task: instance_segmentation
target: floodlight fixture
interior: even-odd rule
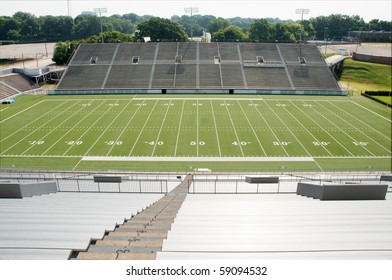
[[[102,17],[102,13],[107,13],[107,8],[94,8],[93,10],[98,16],[99,14],[100,19],[101,29],[102,41],[102,45],[104,42],[103,28]]]
[[[192,42],[193,34],[193,19],[192,17],[194,13],[198,13],[199,12],[199,8],[197,7],[187,7],[189,8],[184,8],[185,13],[189,13],[191,18],[191,40]]]
[[[197,13],[199,12],[199,8],[197,7],[187,7],[189,8],[184,8],[185,13],[190,13],[190,14],[192,18],[193,13]]]
[[[296,14],[301,14],[302,16],[301,20],[303,20],[303,15],[305,14],[309,14],[310,10],[311,9],[296,9]]]

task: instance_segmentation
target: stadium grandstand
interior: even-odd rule
[[[389,119],[358,104],[351,112],[345,100],[350,98],[333,96],[338,106],[326,97],[317,96],[307,102],[301,99],[301,108],[292,101],[291,112],[279,101],[249,98],[245,94],[286,94],[345,95],[316,45],[268,43],[226,43],[148,42],[150,43],[82,44],[77,48],[56,88],[47,92],[54,94],[121,94],[165,93],[192,94],[202,93],[237,94],[247,103],[239,104],[233,118],[224,98],[210,97],[211,113],[189,97],[189,108],[169,112],[171,103],[165,104],[166,97],[152,95],[151,100],[163,105],[165,114],[160,127],[149,115],[157,107],[142,107],[137,101],[133,109],[125,105],[142,98],[127,96],[99,96],[100,104],[84,103],[97,97],[50,96],[28,109],[37,114],[37,126],[25,123],[23,113],[0,121],[4,128],[12,127],[7,148],[3,146],[1,157],[8,157],[11,165],[0,171],[0,260],[234,260],[243,262],[266,260],[390,260],[392,256],[392,177],[390,170],[377,172],[370,164],[355,171],[324,172],[321,168],[308,171],[289,171],[286,164],[303,166],[314,161],[313,154],[322,160],[343,161],[350,166],[350,159],[388,161],[390,156],[390,137],[385,128],[370,127],[362,117],[358,128],[352,122],[358,118],[350,113],[370,111],[376,122],[391,124]],[[160,137],[164,131],[166,114],[180,123],[176,133],[167,125],[167,139],[180,138],[180,132],[184,134],[184,147],[195,148],[197,157],[155,154],[156,147],[166,149]],[[199,136],[199,130],[211,135],[215,130],[219,150],[221,141],[241,152],[240,155],[201,157],[198,149],[207,143]],[[176,164],[176,158],[190,163],[189,168],[175,172],[153,171],[147,167],[141,171],[117,168],[123,163],[134,162],[143,166],[145,159],[159,166],[162,160]],[[252,142],[242,142],[237,133],[236,128],[241,132],[253,134],[255,143],[271,134],[275,137],[263,142],[279,152],[246,158],[242,149]],[[49,159],[49,168],[57,168],[56,161],[70,161],[73,167],[49,171],[19,170],[18,158],[31,160],[28,167],[36,168],[39,161]],[[273,171],[241,169],[241,160],[270,161],[278,167]],[[203,165],[216,160],[238,163],[238,172],[212,171]],[[20,85],[2,76],[0,86],[10,91]],[[130,144],[125,141],[134,136],[134,143],[141,142],[140,154],[127,150]],[[96,163],[107,162],[108,169],[96,167],[99,172],[81,165],[89,161]],[[374,189],[381,190],[376,198],[372,195],[357,197],[360,189],[371,195]],[[235,126],[233,119],[242,119],[251,129],[249,133],[242,125]],[[144,117],[142,126],[131,122],[137,114]],[[303,139],[311,139],[307,145],[316,149],[315,153],[307,152]],[[214,127],[198,125],[209,118],[213,119]],[[144,128],[148,137],[155,134],[154,142],[140,136]],[[54,107],[42,114],[38,109],[38,105]],[[250,105],[254,113],[248,117],[243,108]],[[333,198],[325,199],[325,188],[334,194]],[[265,110],[256,108],[257,102],[265,102]],[[26,146],[18,156],[17,145],[21,143]],[[297,148],[289,148],[289,141],[298,142]],[[124,147],[127,154],[111,152]],[[15,128],[16,119],[23,119],[19,128]],[[146,147],[151,148],[151,156],[145,156]],[[123,126],[115,124],[120,119],[128,124]],[[211,102],[222,102],[221,110]],[[55,185],[49,192],[45,184]],[[215,116],[222,117],[218,127]],[[253,129],[252,117],[259,128]],[[110,138],[100,139],[107,131]],[[182,121],[183,114],[193,116]],[[58,144],[57,152],[48,152]],[[50,140],[53,132],[60,136]],[[330,146],[338,146],[336,154]],[[196,167],[198,159],[203,166]]]
[[[39,89],[39,86],[23,74],[11,73],[11,74],[0,76],[0,100],[5,100],[22,92],[27,92],[32,90]]]
[[[71,59],[68,67],[57,87],[52,93],[67,94],[84,92],[89,93],[157,93],[215,93],[297,93],[343,95],[334,76],[328,67],[316,45],[281,44],[263,43],[219,43],[157,42],[159,43],[105,44],[84,44],[80,45]]]

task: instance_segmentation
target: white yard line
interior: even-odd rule
[[[67,135],[71,132],[72,132],[75,127],[76,127],[88,117],[104,103],[103,101],[102,103],[93,110],[90,112],[84,117],[76,124],[64,134],[54,143],[45,151],[40,155],[44,155],[58,143]]]
[[[307,149],[306,149],[302,143],[290,129],[287,125],[274,110],[271,109],[267,102],[266,103],[264,99],[264,101],[265,103],[275,115],[281,122],[291,134],[296,140],[299,144],[305,151],[308,155],[308,156],[312,156],[311,155]],[[324,171],[318,163],[316,161],[316,164],[322,172],[323,171]],[[279,101],[275,100],[273,101],[279,103]]]
[[[146,120],[142,129],[141,129],[139,134],[129,154],[129,157],[133,152],[133,151],[136,146],[136,145],[138,142],[142,134],[143,133],[147,123],[155,109],[156,105],[157,105],[158,101],[156,101],[152,109],[151,110],[149,115]]]
[[[178,145],[181,129],[182,122],[184,109],[185,105],[185,100],[183,100],[183,102],[182,106],[180,119],[179,123],[177,136],[175,148],[174,155],[175,156],[177,155],[177,151]]]
[[[274,162],[284,161],[299,162],[304,162],[313,161],[316,159],[392,159],[392,156],[335,156],[299,157],[165,157],[153,157],[137,156],[133,157],[121,156],[89,156],[69,155],[65,156],[59,155],[42,155],[44,156],[36,155],[2,155],[2,157],[6,158],[80,158],[80,161],[149,161],[153,162],[158,161],[176,161],[178,162],[195,161],[224,162],[222,161],[231,162],[269,162],[267,161]]]
[[[116,116],[107,126],[105,130],[99,135],[96,140],[91,146],[87,152],[86,152],[84,156],[86,156],[93,148],[107,131],[117,119],[122,113],[125,110],[129,103],[116,115]],[[93,125],[89,128],[90,130],[93,126],[94,128],[95,123],[99,121],[100,118],[101,118],[109,112],[115,106],[109,106],[109,109],[103,114],[101,116]],[[79,138],[80,139],[84,136],[87,131]],[[118,102],[119,100],[115,101]]]
[[[76,141],[76,142],[81,140],[93,127],[94,129],[95,124],[99,122],[113,107],[114,106],[110,106],[108,110],[103,114],[101,114],[99,118],[81,135],[79,137]],[[70,146],[63,154],[64,157],[73,147],[74,146]],[[85,157],[87,154],[97,142],[99,140],[97,139],[96,141],[85,154]],[[105,131],[107,130],[109,126],[108,126]],[[104,100],[103,102],[105,102]],[[101,135],[102,137],[102,134]]]
[[[218,146],[219,156],[223,155],[221,153],[220,141],[219,138],[218,129],[217,127],[215,114],[213,106],[212,100],[210,100],[211,107],[213,118],[215,129],[216,135]]]
[[[115,142],[116,143],[118,142],[128,127],[129,125],[137,114],[141,107],[143,106],[144,102],[145,101],[143,101],[141,106],[138,106],[138,109],[135,111],[130,119],[120,134],[117,138]],[[116,145],[112,145],[107,154],[105,155],[107,156],[109,155],[115,146]],[[133,100],[130,100],[128,104],[125,106],[127,107]]]
[[[352,100],[353,104],[354,104],[374,114],[385,120],[386,120],[392,123],[392,120],[385,117],[365,107],[357,103],[356,101]]]
[[[314,162],[314,159],[311,157],[120,157],[102,157],[86,156],[82,158],[82,161],[133,161],[162,162],[185,162],[189,161],[194,162]]]
[[[64,120],[58,125],[55,127],[49,132],[39,139],[38,140],[38,141],[42,141],[43,140],[51,134],[58,128],[60,127],[70,119],[80,112],[81,111],[87,107],[82,106],[81,108]],[[21,154],[23,155],[27,152],[32,148],[35,146],[33,145],[32,145]]]
[[[244,153],[242,147],[240,143],[241,143],[240,139],[239,139],[237,131],[236,131],[234,123],[229,110],[227,104],[225,100],[224,102],[225,106],[231,122],[233,129],[234,132],[236,136],[237,142],[240,145],[238,145],[241,151],[242,157],[244,157]]]
[[[112,121],[101,134],[96,140],[90,147],[86,153],[83,155],[85,156],[90,152],[92,148],[96,145],[101,138],[117,119],[129,104],[132,100],[117,114],[117,115]],[[94,124],[90,126],[90,128],[83,133],[78,139],[78,141],[92,128],[93,128],[96,123],[111,110],[114,106],[110,106],[108,110],[98,118]],[[82,159],[74,166],[73,170],[75,170],[78,166],[81,163]],[[74,146],[72,146],[62,155],[64,155]],[[118,100],[114,101],[116,102],[120,101]]]
[[[355,120],[358,121],[362,123],[364,125],[378,133],[382,136],[389,140],[390,141],[392,141],[392,139],[386,135],[381,132],[377,130],[373,127],[362,121],[358,119]],[[339,110],[343,112],[345,112],[345,111],[334,104],[330,102],[331,105],[335,107]]]
[[[42,118],[44,118],[53,111],[62,106],[69,101],[65,101],[67,102],[61,104],[49,111],[37,118],[32,120],[32,121],[27,124],[21,128],[8,135],[7,136],[2,138],[0,141],[1,142],[7,139],[25,128],[30,126],[32,123],[36,122]]]
[[[320,140],[307,129],[286,107],[282,107],[286,110],[286,112],[290,114],[292,118],[296,120],[308,133],[314,140],[318,142],[322,142],[322,140]],[[296,106],[294,102],[291,101],[291,105],[292,104],[303,114],[312,121],[318,126],[321,127],[311,118],[301,109],[297,106]],[[332,156],[332,153],[324,146],[320,146],[331,156]],[[323,130],[325,131],[324,128]],[[302,100],[301,102],[303,102]]]
[[[240,103],[239,100],[237,100],[238,104],[240,107],[242,111],[242,112],[247,120],[248,123],[254,135],[257,140],[259,145],[263,152],[264,156],[268,156],[267,155],[263,146],[260,141],[258,136],[251,123],[246,113]]]
[[[167,117],[167,115],[172,103],[171,104],[172,100],[170,100],[168,104],[167,109],[164,116],[160,129],[157,136],[156,140],[154,144],[153,150],[151,154],[151,156],[153,156],[155,152],[157,145],[157,144],[159,141],[160,136],[163,129],[164,124]]]
[[[188,101],[186,100],[193,101],[211,101],[209,100],[215,101],[213,100],[222,101],[229,101],[238,99],[242,100],[246,100],[251,101],[251,100],[256,101],[262,100],[262,98],[244,98],[238,97],[234,98],[224,98],[214,97],[208,98],[188,97],[172,97],[174,98],[165,97],[161,98],[151,97],[152,98],[148,97],[143,98],[141,97],[135,97],[134,100],[144,100],[144,99],[157,101],[166,101],[169,99],[173,101],[174,100],[183,100]]]
[[[332,135],[321,126],[318,123],[308,116],[314,123],[326,133],[338,144],[344,149],[352,156],[354,156],[345,146]],[[325,118],[322,114],[320,114],[312,105],[312,110],[314,111],[322,117]],[[302,110],[297,107],[293,102],[294,107],[295,105],[302,113]],[[332,156],[332,155],[330,152],[329,154]]]
[[[43,100],[39,102],[19,112],[3,120],[0,120],[0,123],[2,123],[8,120],[13,118],[18,115],[21,114],[26,111],[29,110],[34,107],[40,104],[46,100]]]
[[[59,114],[50,119],[44,123],[35,130],[28,134],[13,145],[11,146],[7,149],[2,152],[2,154],[3,154],[17,145],[23,141],[31,135],[35,133],[40,129],[43,127],[48,123],[61,116],[63,115],[61,114]],[[74,104],[69,108],[67,110],[73,107],[78,104],[78,102]],[[61,112],[64,113],[64,112],[65,111]]]
[[[197,151],[196,155],[198,158],[199,154],[199,100],[197,100],[196,105],[197,103],[196,108],[196,126],[197,124],[196,131],[196,147]]]
[[[385,150],[390,153],[390,150],[389,150],[370,137],[366,135],[366,134],[359,130],[354,126],[343,118],[342,118],[339,116],[334,112],[330,110],[323,105],[320,104],[320,106],[321,106],[338,118],[353,128],[353,129],[362,134],[369,139],[381,147]],[[350,138],[355,142],[362,142],[352,137],[343,130],[340,127],[339,130],[340,130],[346,134]],[[367,146],[360,146],[364,149],[369,153],[374,156],[375,156],[370,150],[365,147]]]
[[[256,106],[254,106],[255,110],[257,111],[259,115],[263,120],[266,124],[273,135],[278,142],[282,142],[281,141],[277,135],[276,135],[274,131],[264,117]],[[287,156],[288,157],[289,155],[287,151],[286,150],[283,145],[280,145]],[[253,101],[252,104],[254,104]]]

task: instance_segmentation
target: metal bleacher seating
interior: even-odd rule
[[[11,74],[0,77],[0,99],[4,99],[19,93],[24,92],[40,88],[39,87],[39,86],[31,80],[22,74],[13,73]]]
[[[58,85],[57,90],[108,90],[125,89],[148,90],[185,89],[192,90],[215,89],[238,90],[301,90],[340,91],[339,87],[319,51],[315,45],[301,45],[289,44],[259,43],[225,43],[155,42],[151,43],[100,44],[81,45],[75,53],[65,74]],[[301,62],[300,56],[304,57]]]

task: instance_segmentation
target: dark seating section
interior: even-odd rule
[[[109,67],[108,65],[87,65],[83,66],[69,66],[66,71],[61,82],[61,88],[70,89],[101,89],[103,82]]]
[[[315,45],[282,44],[266,43],[224,43],[220,42],[210,43],[168,42],[148,43],[100,44],[81,45],[77,50],[64,76],[56,89],[60,90],[127,89],[238,89],[315,90],[339,91],[339,87],[319,51]],[[300,60],[301,55],[304,59]]]
[[[21,92],[25,92],[31,90],[40,88],[39,87],[39,86],[31,80],[25,76],[21,74],[17,74],[13,73],[8,75],[2,76],[0,78],[0,99],[4,99],[8,97],[12,96]]]

